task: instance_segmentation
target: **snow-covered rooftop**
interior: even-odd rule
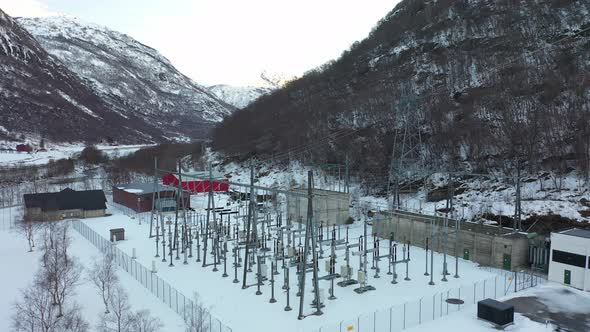
[[[154,187],[154,183],[150,183],[134,182],[136,183],[121,184],[114,186],[118,189],[125,191],[129,193],[138,194],[150,194],[159,191],[173,191],[177,189],[175,187],[159,184],[157,184],[156,190]]]

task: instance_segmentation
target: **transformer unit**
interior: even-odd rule
[[[341,267],[341,273],[340,273],[343,278],[348,278],[352,277],[353,273],[353,268],[349,266],[343,265]]]
[[[478,302],[477,316],[479,320],[480,319],[485,320],[494,324],[500,327],[504,327],[514,323],[514,306],[488,298],[484,300]]]

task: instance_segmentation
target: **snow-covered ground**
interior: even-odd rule
[[[13,304],[18,299],[20,290],[26,287],[31,283],[40,263],[40,251],[28,252],[27,242],[23,235],[18,234],[13,230],[0,227],[0,262],[2,262],[3,270],[0,286],[2,297],[0,301],[0,331],[10,331],[10,318],[13,313]],[[133,310],[149,309],[152,314],[160,319],[164,325],[163,331],[179,332],[184,330],[184,323],[180,317],[151,294],[128,274],[120,269],[118,275],[121,284],[129,294],[130,303]],[[90,323],[93,331],[98,322],[100,315],[104,310],[101,299],[94,286],[87,281],[81,280],[80,285],[76,288],[75,301],[82,306],[84,318]],[[73,239],[71,251],[87,271],[95,260],[100,258],[100,252],[86,240],[72,229],[70,233]],[[83,273],[83,279],[87,274]]]
[[[211,266],[204,268],[192,258],[187,266],[174,259],[174,268],[154,258],[155,242],[149,239],[149,214],[138,215],[118,205],[110,204],[109,209],[113,216],[82,220],[106,239],[110,228],[125,227],[127,239],[118,243],[116,247],[130,255],[136,249],[138,262],[149,268],[155,259],[158,276],[187,296],[197,291],[213,316],[236,332],[245,331],[306,331],[341,332],[352,326],[355,331],[372,331],[372,323],[380,330],[387,331],[391,318],[393,331],[401,330],[404,324],[409,331],[451,331],[460,326],[472,331],[494,331],[492,325],[475,319],[475,302],[486,297],[503,297],[508,279],[504,276],[480,268],[471,262],[459,259],[459,279],[454,279],[454,258],[449,256],[450,275],[447,282],[441,282],[442,255],[435,254],[435,286],[428,286],[429,277],[425,275],[425,252],[419,248],[412,247],[409,268],[409,281],[405,281],[405,265],[397,265],[398,284],[392,285],[384,262],[381,263],[381,278],[373,278],[375,270],[369,270],[369,283],[378,289],[361,295],[352,292],[353,286],[345,288],[335,287],[336,300],[326,300],[321,317],[311,316],[303,320],[297,320],[299,299],[296,295],[295,268],[290,269],[291,282],[290,301],[293,311],[285,312],[286,298],[283,286],[283,270],[275,278],[275,297],[278,303],[270,304],[270,283],[265,280],[260,297],[255,295],[256,286],[241,290],[241,283],[233,284],[231,245],[227,267],[228,277],[222,279],[223,265],[217,267],[221,270],[213,273]],[[38,264],[38,253],[27,253],[25,239],[3,229],[0,233],[0,259],[12,269],[3,289],[4,299],[0,304],[1,318],[0,330],[7,329],[13,301],[18,295],[18,289],[27,286]],[[155,313],[165,323],[164,331],[183,331],[181,318],[125,272],[120,270],[119,275],[123,285],[129,292],[132,306],[136,310],[146,308]],[[85,316],[94,326],[102,309],[94,288],[86,283],[79,286],[75,299],[84,307]],[[99,256],[98,250],[73,230],[75,256],[87,267]],[[518,313],[515,318],[516,324],[506,329],[512,331],[545,331],[545,324],[535,322]],[[205,194],[192,196],[191,206],[201,213],[206,205]],[[466,306],[448,306],[443,300],[450,297],[465,299]],[[349,237],[356,240],[362,232],[362,226],[357,223],[349,229]],[[516,294],[522,296],[534,294],[541,298],[546,286]],[[313,311],[310,305],[312,295],[310,287],[306,291],[305,314]],[[227,206],[227,195],[217,194],[216,206]],[[351,267],[358,270],[359,256],[351,256]],[[329,282],[321,281],[320,285],[327,299]],[[255,285],[254,273],[248,276],[248,285]],[[19,209],[14,208],[8,213],[1,212],[3,216],[17,214]],[[337,269],[343,262],[343,252],[339,251]],[[242,280],[243,270],[239,269],[237,279]],[[547,296],[548,303],[560,294]],[[321,275],[326,274],[323,270],[324,263],[320,262]],[[560,305],[568,304],[565,298]]]
[[[534,288],[530,288],[518,293],[499,298],[500,301],[516,304],[515,309],[514,325],[506,327],[505,331],[525,332],[560,331],[586,331],[590,330],[588,314],[590,310],[590,293],[581,291],[554,283],[550,282]],[[490,323],[477,319],[476,307],[472,307],[466,310],[408,330],[414,332],[441,331],[456,331],[459,325],[463,331],[482,332],[491,332],[499,330]],[[539,306],[522,300],[534,299]],[[534,315],[534,320],[530,319]]]
[[[12,152],[0,151],[0,166],[37,165],[42,165],[46,164],[51,160],[55,160],[74,157],[82,151],[85,147],[85,145],[74,144],[74,145],[58,145],[48,147],[47,151],[27,153],[25,152]],[[97,148],[111,157],[128,155],[146,146],[147,145],[122,145],[118,146],[104,145],[96,145]]]
[[[318,331],[331,331],[341,325],[356,324],[358,320],[372,320],[374,311],[383,311],[384,315],[380,316],[380,324],[387,324],[390,306],[395,315],[403,314],[403,304],[408,303],[407,326],[414,326],[420,320],[416,304],[424,297],[424,319],[441,314],[438,303],[450,296],[462,296],[472,303],[474,298],[481,299],[487,291],[488,298],[494,292],[501,295],[509,280],[502,276],[486,271],[469,261],[459,260],[459,278],[448,277],[448,282],[441,282],[442,255],[435,254],[435,286],[428,286],[429,277],[425,276],[425,251],[412,246],[409,268],[409,281],[404,280],[406,267],[402,264],[397,266],[398,284],[391,284],[392,276],[388,275],[385,261],[381,262],[380,278],[374,278],[375,270],[369,270],[369,283],[378,289],[361,295],[353,292],[354,285],[344,288],[335,286],[336,300],[325,300],[324,314],[320,317],[312,316],[302,320],[297,319],[299,299],[296,295],[296,267],[290,269],[291,286],[290,304],[294,311],[285,312],[286,296],[282,289],[284,274],[281,269],[276,277],[275,292],[277,303],[269,304],[271,285],[267,280],[262,287],[262,295],[256,296],[256,286],[241,290],[241,283],[232,283],[235,271],[232,266],[231,249],[233,245],[229,245],[227,269],[228,277],[222,279],[223,265],[218,266],[220,271],[212,273],[213,265],[205,268],[195,261],[196,249],[188,265],[182,265],[183,258],[174,261],[175,267],[168,267],[169,262],[161,262],[161,258],[155,259],[155,241],[149,238],[149,214],[137,215],[120,206],[111,204],[108,210],[114,214],[106,218],[89,219],[82,221],[106,239],[110,228],[124,227],[126,231],[126,239],[116,245],[130,256],[136,248],[137,260],[143,265],[149,268],[154,260],[158,271],[158,276],[186,295],[197,292],[215,317],[235,331]],[[356,243],[363,230],[361,224],[354,224],[349,230],[350,243]],[[191,200],[191,207],[202,212],[203,202],[206,196],[200,194]],[[306,289],[305,314],[311,313],[311,286]],[[360,257],[351,255],[350,265],[357,271]],[[337,270],[344,262],[344,251],[338,251]],[[329,281],[322,281],[320,285],[328,298]],[[248,275],[248,285],[255,285],[254,272]],[[454,275],[454,259],[449,256],[449,270]],[[227,199],[221,198],[216,201],[216,206],[225,206]],[[321,275],[325,274],[323,260],[320,264]],[[434,306],[426,304],[436,302],[435,313],[430,309]],[[243,270],[239,269],[238,278],[241,282]],[[386,252],[386,244],[381,243],[381,251]],[[324,246],[324,256],[328,255],[329,249]],[[400,246],[397,257],[401,259],[402,251]],[[395,325],[401,327],[401,319]],[[451,308],[450,312],[462,308]],[[308,276],[311,285],[311,272]],[[372,237],[368,241],[372,246]]]
[[[102,218],[90,219],[82,221],[103,237],[108,238],[109,229],[123,227],[126,232],[126,240],[117,244],[118,248],[129,255],[136,249],[138,262],[149,268],[155,259],[158,276],[187,296],[197,291],[213,316],[235,331],[306,331],[339,332],[351,325],[355,331],[365,331],[367,326],[386,327],[393,321],[392,331],[402,330],[402,324],[417,331],[429,331],[440,326],[442,331],[455,330],[459,324],[475,331],[491,331],[491,325],[475,319],[473,303],[485,297],[504,296],[506,287],[510,282],[506,275],[500,275],[483,269],[470,262],[459,259],[459,279],[453,278],[455,258],[448,256],[450,275],[447,282],[441,282],[442,255],[434,254],[435,286],[428,285],[429,278],[424,273],[426,263],[424,250],[411,246],[411,261],[409,265],[409,280],[405,281],[405,264],[397,265],[398,283],[393,285],[384,260],[381,264],[381,278],[374,278],[374,270],[369,270],[369,283],[378,289],[361,295],[353,292],[354,285],[346,288],[335,287],[336,300],[325,300],[324,314],[319,317],[313,316],[297,321],[299,299],[296,295],[296,275],[294,267],[289,270],[291,279],[290,304],[294,311],[284,311],[287,296],[282,288],[284,272],[280,269],[276,277],[275,292],[276,303],[270,305],[270,284],[267,280],[262,287],[262,295],[255,296],[256,285],[242,291],[241,283],[231,283],[234,278],[231,253],[232,243],[228,247],[227,278],[221,278],[223,266],[218,266],[220,271],[212,272],[212,266],[204,268],[192,258],[187,266],[175,260],[173,268],[155,258],[155,241],[149,238],[149,214],[137,215],[130,210],[114,204],[109,204],[109,211],[114,215]],[[12,289],[5,292],[7,300],[0,305],[5,322],[10,315],[10,304],[18,294],[16,289],[26,287],[39,260],[26,251],[24,239],[2,230],[0,234],[0,253],[9,266],[16,265],[14,274],[18,280],[11,284]],[[165,331],[173,331],[182,324],[177,315],[122,270],[121,279],[128,290],[135,309],[147,308],[158,313],[166,325]],[[288,171],[262,167],[257,169],[257,185],[286,188],[305,185],[308,170],[295,162]],[[566,193],[588,195],[575,176],[564,179],[562,192],[547,190],[548,184],[544,183],[544,191],[534,187],[540,182],[524,182],[522,196],[538,199],[535,204],[561,196],[565,202],[576,201]],[[468,190],[457,196],[471,199],[474,205],[491,199],[509,206],[510,188],[499,190],[497,183],[481,183],[469,182],[469,187],[478,185],[477,189]],[[79,235],[74,234],[76,255],[86,265],[98,256],[98,251]],[[94,324],[100,310],[99,304],[85,304],[94,291],[90,285],[81,285],[77,298]],[[508,328],[514,331],[543,331],[546,326],[517,314],[515,326]],[[234,164],[230,164],[218,172],[231,175],[231,181],[249,183],[249,171]],[[358,198],[361,204],[378,209],[387,206],[385,200],[369,196]],[[198,214],[203,214],[207,204],[205,195],[192,195],[191,204]],[[316,176],[316,187],[336,189],[339,184],[325,177]],[[348,231],[353,243],[364,232],[358,220]],[[450,297],[464,298],[468,305],[450,308],[443,300]],[[237,207],[223,194],[216,194],[215,206]],[[312,290],[307,287],[304,313],[311,313]],[[415,209],[434,210],[435,203],[422,203]],[[359,256],[351,256],[351,265],[357,272],[359,264]],[[343,263],[344,251],[338,251],[337,272]],[[321,281],[320,285],[327,299],[329,282]],[[254,272],[248,275],[248,285],[255,285]],[[320,264],[321,275],[325,274],[323,260]],[[385,253],[387,244],[381,242],[381,250]],[[243,270],[239,269],[237,278],[241,281]],[[4,210],[1,227],[6,224]],[[13,208],[9,215],[14,215],[18,210]],[[311,286],[311,274],[307,284]],[[327,257],[329,248],[324,249]],[[367,242],[372,245],[371,236]],[[397,253],[401,257],[401,247]],[[435,322],[427,322],[435,318]]]
[[[521,184],[521,195],[522,199],[521,206],[524,219],[536,215],[559,215],[566,218],[586,222],[590,222],[590,206],[583,204],[584,200],[590,200],[590,187],[586,181],[575,172],[571,172],[560,179],[556,179],[548,173],[538,174],[524,178]],[[462,187],[465,191],[454,196],[457,217],[468,219],[472,219],[487,213],[506,216],[514,216],[516,187],[498,179],[480,178],[475,178],[465,182]],[[408,208],[434,214],[435,209],[440,209],[446,207],[446,201],[432,202],[426,202],[426,192],[422,190],[414,195],[408,195],[404,197],[404,205]],[[582,211],[589,212],[589,215],[581,215]],[[447,184],[439,182],[438,187]]]
[[[444,317],[440,319],[423,324],[407,330],[410,332],[429,332],[433,331],[444,332],[460,331],[479,332],[493,332],[499,330],[493,324],[477,319],[477,307],[474,306],[466,310]],[[550,332],[555,331],[552,324],[547,325],[535,322],[516,312],[514,318],[515,323],[504,329],[504,331],[533,332]]]
[[[590,186],[584,178],[574,171],[559,178],[550,173],[541,173],[523,177],[521,184],[521,206],[523,219],[537,215],[556,215],[583,222],[590,222]],[[469,220],[476,220],[483,214],[487,213],[513,217],[516,192],[514,184],[508,183],[514,179],[499,177],[476,177],[463,181],[461,187],[456,189],[457,193],[454,197],[454,217]],[[300,186],[307,183],[307,168],[296,161],[284,169],[273,169],[265,165],[256,169],[257,184],[265,186],[275,186],[285,188]],[[413,194],[403,194],[401,198],[402,207],[409,210],[432,215],[435,211],[446,207],[446,201],[428,202],[427,191],[422,188]],[[351,195],[368,209],[379,210],[388,209],[390,205],[385,198],[363,195],[358,183],[351,183]],[[231,163],[220,168],[219,173],[230,175],[230,180],[243,183],[249,183],[249,169],[242,165]],[[316,170],[314,174],[314,184],[316,188],[335,190],[341,190],[344,186],[343,180],[339,181]],[[428,180],[430,188],[440,188],[446,186],[446,174],[433,174]]]

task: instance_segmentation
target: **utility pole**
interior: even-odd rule
[[[158,225],[158,221],[157,220],[159,213],[156,212],[155,209],[158,208],[156,204],[156,192],[159,198],[158,182],[157,177],[157,157],[154,157],[154,169],[153,184],[152,203],[152,207],[150,223],[150,232],[149,237],[152,238],[153,236],[153,228],[154,216],[156,219],[156,228]]]
[[[182,172],[181,163],[180,159],[178,159],[177,164],[178,165],[179,183],[176,192],[176,198],[175,215],[174,236],[172,246],[173,244],[172,249],[177,249],[178,243],[178,223],[179,211],[179,207],[181,204],[182,194],[183,190],[182,185]]]
[[[209,191],[207,207],[206,219],[204,239],[203,250],[203,259],[202,268],[207,266],[206,260],[207,262],[207,255],[209,231],[209,227],[211,215],[213,209],[212,192],[212,172],[211,163],[209,163]]]
[[[345,171],[345,191],[346,193],[350,193],[350,164],[349,157],[348,153],[346,153],[346,157],[345,166],[346,166]],[[590,169],[589,170],[589,175],[590,173]],[[589,152],[590,154],[590,149]],[[590,168],[590,164],[589,167]]]
[[[250,170],[250,186],[249,203],[247,217],[246,236],[246,240],[244,261],[243,280],[242,289],[247,289],[247,272],[249,264],[249,250],[251,245],[251,241],[255,243],[256,239],[252,240],[251,236],[252,232],[251,231],[253,215],[254,205],[254,161],[251,161]]]
[[[316,308],[315,315],[322,315],[318,283],[317,259],[316,246],[315,227],[313,224],[313,173],[310,169],[308,172],[308,203],[306,227],[303,259],[301,260],[300,279],[300,302],[298,319],[301,320],[305,318],[303,311],[305,292],[307,261],[310,248],[310,241],[311,239],[311,244],[313,272],[313,283],[315,299],[315,306]]]
[[[513,226],[513,230],[516,234],[516,232],[521,230],[522,229],[521,218],[522,211],[521,210],[521,188],[520,177],[521,179],[520,170],[520,159],[517,159],[516,165],[517,165],[516,185],[515,212]]]
[[[450,179],[449,188],[450,193],[449,195],[450,219],[455,222],[455,243],[454,247],[455,263],[455,273],[454,278],[459,278],[458,269],[459,242],[460,232],[459,234],[460,226],[460,220],[454,218],[454,206],[453,202],[454,194],[454,184],[452,178]],[[450,177],[453,174],[451,173]]]
[[[394,108],[394,121],[393,132],[394,136],[392,150],[389,173],[389,193],[392,194],[392,208],[396,209],[401,207],[401,195],[402,187],[412,183],[418,177],[423,177],[425,168],[421,152],[422,146],[421,132],[422,132],[420,111],[416,106],[416,96],[403,96],[400,100],[399,104]]]

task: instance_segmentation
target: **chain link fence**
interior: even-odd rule
[[[387,332],[400,331],[426,323],[448,315],[452,313],[464,310],[474,305],[479,301],[488,298],[496,299],[545,282],[544,278],[525,272],[505,272],[503,274],[470,284],[451,289],[429,296],[425,296],[415,301],[411,301],[350,319],[341,321],[337,323],[323,326],[312,332]]]
[[[324,326],[309,332],[387,332],[400,331],[426,323],[473,306],[479,301],[488,298],[496,299],[546,282],[545,277],[529,272],[512,272],[489,268],[489,272],[499,275],[472,284],[464,285],[415,300]],[[203,324],[199,332],[230,332],[233,330],[226,326],[207,311],[197,307],[192,298],[186,296],[159,277],[157,273],[153,272],[125,253],[107,239],[101,236],[80,220],[71,220],[73,228],[102,252],[113,254],[117,264],[139,282],[155,296],[180,316],[186,321],[199,321]],[[4,229],[14,228],[15,221],[22,212],[22,205],[0,208],[0,226]],[[144,222],[149,222],[147,214],[140,214],[140,218],[145,217]]]
[[[5,230],[10,230],[14,229],[17,225],[17,220],[21,220],[23,212],[23,205],[14,205],[12,206],[8,206],[0,207],[0,229]]]
[[[232,329],[226,326],[201,307],[197,307],[199,304],[183,294],[162,279],[153,271],[145,267],[136,260],[127,255],[114,244],[100,235],[84,223],[79,220],[72,220],[72,227],[103,253],[109,253],[113,255],[118,266],[129,274],[139,282],[155,296],[180,316],[186,321],[197,322],[199,332],[232,332]]]

